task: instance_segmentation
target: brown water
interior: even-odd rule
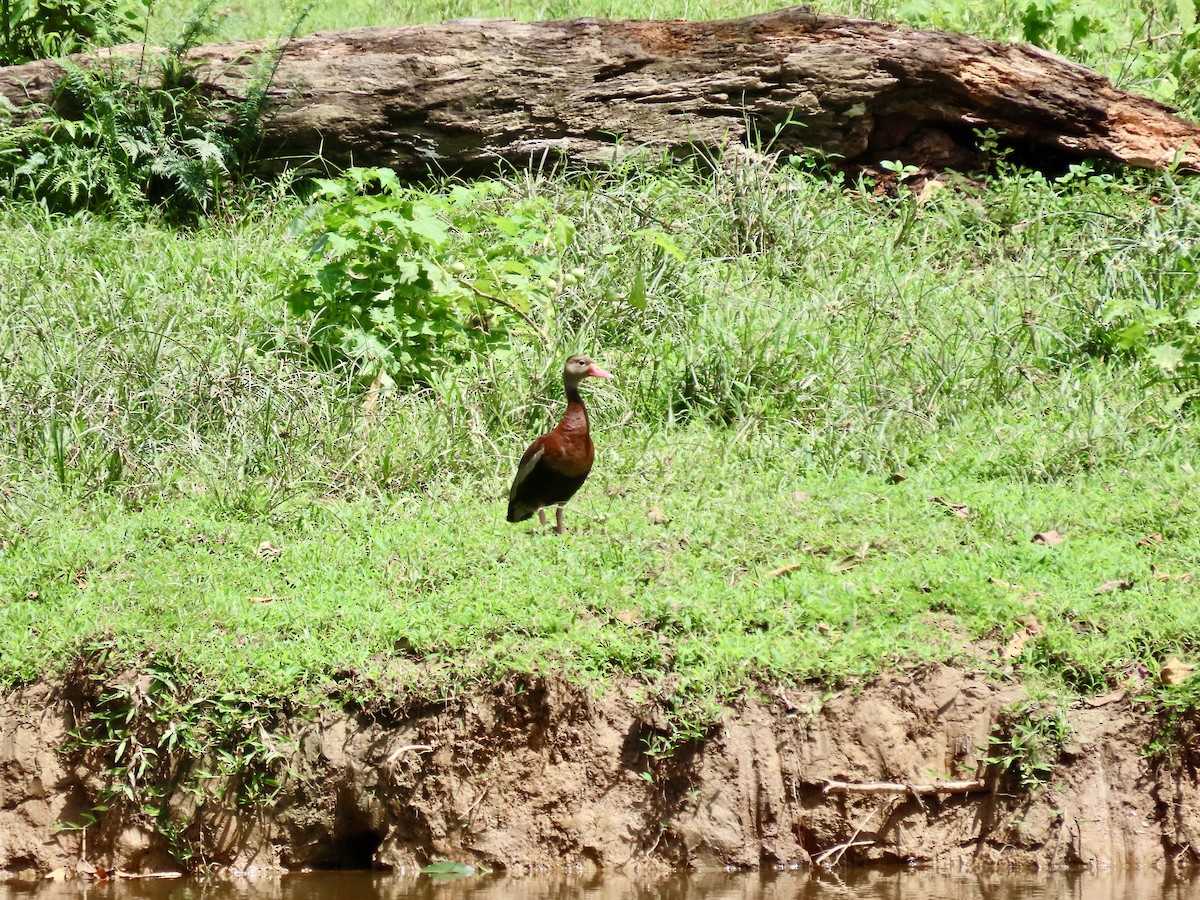
[[[0,900],[216,900],[263,897],[272,900],[472,900],[561,900],[572,898],[595,900],[830,900],[845,898],[860,900],[1126,900],[1200,900],[1200,875],[1142,871],[1056,874],[950,875],[916,871],[816,873],[696,875],[658,880],[636,880],[614,875],[592,878],[564,876],[507,877],[491,876],[445,881],[372,873],[335,873],[301,874],[252,881],[136,880],[117,883],[0,884]]]

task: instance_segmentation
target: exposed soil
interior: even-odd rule
[[[56,829],[56,823],[83,821],[105,784],[107,761],[69,750],[69,733],[83,712],[67,687],[40,685],[18,691],[0,701],[0,873],[30,876],[83,865],[130,872],[179,869],[180,847],[192,854],[188,863],[245,872],[328,866],[386,866],[409,871],[439,857],[517,871],[559,867],[741,867],[810,862],[822,851],[851,842],[840,862],[1032,867],[1153,865],[1195,860],[1200,843],[1200,800],[1195,770],[1182,762],[1168,765],[1143,755],[1155,729],[1121,698],[1071,711],[1072,735],[1045,786],[1016,792],[980,762],[1000,709],[1023,698],[1020,685],[940,665],[910,672],[886,674],[860,688],[829,696],[807,689],[780,690],[736,705],[706,738],[657,761],[643,754],[656,716],[634,700],[635,685],[612,688],[602,697],[550,680],[519,689],[509,685],[388,721],[350,713],[323,712],[314,720],[294,720],[282,791],[266,808],[239,807],[232,798],[200,802],[177,790],[167,802],[190,826],[171,844],[147,818],[112,807],[85,831]],[[834,794],[823,791],[826,781],[928,783],[934,779],[983,777],[991,790],[956,795]]]

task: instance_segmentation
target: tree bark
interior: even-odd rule
[[[365,28],[311,35],[289,41],[280,54],[265,124],[263,158],[301,162],[318,154],[337,165],[387,165],[408,176],[435,169],[473,174],[505,162],[520,164],[560,158],[588,162],[613,160],[643,147],[676,152],[758,141],[771,149],[802,153],[814,150],[859,164],[891,159],[932,167],[964,165],[975,129],[994,129],[1039,154],[1116,160],[1138,166],[1200,168],[1200,128],[1155,101],[1121,91],[1090,69],[1029,46],[985,41],[968,35],[906,29],[889,24],[813,14],[803,6],[721,22],[585,20],[526,23],[509,20],[463,20],[434,25]],[[271,48],[265,41],[206,45],[191,52],[206,90],[235,100],[246,95],[257,55]],[[58,67],[50,61],[0,69],[0,90],[16,105],[50,98]],[[142,49],[128,45],[113,52],[131,56]]]

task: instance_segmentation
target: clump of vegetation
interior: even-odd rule
[[[0,0],[0,66],[14,65],[34,60],[68,55],[96,46],[107,46],[138,39],[142,34],[149,7],[147,0]]]
[[[130,680],[107,685],[73,735],[68,752],[98,756],[107,779],[79,821],[61,823],[66,828],[88,828],[112,809],[126,822],[137,821],[162,833],[179,863],[190,862],[198,836],[191,826],[202,818],[206,805],[233,799],[238,805],[249,806],[267,802],[278,792],[280,770],[291,746],[275,733],[286,713],[280,704],[229,691],[216,696],[196,695],[180,665],[156,659]],[[108,646],[98,641],[76,662],[86,690],[105,682],[104,667]]]
[[[209,97],[195,79],[186,53],[211,31],[210,10],[215,0],[211,0],[197,11],[166,54],[145,51],[136,58],[114,58],[83,63],[64,61],[54,100],[40,110],[0,111],[8,121],[0,134],[0,192],[15,199],[35,201],[56,212],[84,210],[140,216],[148,208],[158,209],[169,219],[189,222],[218,208],[245,179],[258,144],[267,90],[274,72],[274,51],[268,51],[256,63],[245,98],[234,102]]]
[[[1176,677],[1168,680],[1165,676],[1170,662],[1162,666],[1159,672],[1160,681],[1134,700],[1157,715],[1157,731],[1144,753],[1148,756],[1160,760],[1177,763],[1181,761],[1192,762],[1196,757],[1199,728],[1197,714],[1200,709],[1200,679],[1193,675],[1194,666],[1182,664],[1173,658],[1174,665],[1183,669]]]
[[[291,313],[312,320],[311,341],[325,363],[348,361],[370,378],[381,370],[393,381],[406,385],[426,383],[447,368],[482,353],[502,359],[517,336],[546,338],[546,329],[553,324],[553,300],[565,281],[560,258],[574,237],[574,226],[542,197],[513,199],[501,183],[483,181],[473,185],[456,185],[441,193],[403,187],[389,169],[351,169],[340,180],[318,180],[316,215],[304,227],[310,243],[300,255],[294,275],[283,290]]]
[[[1131,216],[1122,227],[1093,243],[1085,257],[1102,283],[1104,300],[1093,307],[1091,320],[1083,323],[1092,336],[1095,352],[1142,354],[1152,361],[1162,377],[1177,390],[1171,407],[1181,407],[1200,393],[1200,247],[1200,207],[1194,198],[1173,190]]]
[[[988,742],[984,763],[995,767],[1021,789],[1028,790],[1036,787],[1048,780],[1071,734],[1066,712],[1058,705],[1035,704],[1026,700],[1002,710]]]

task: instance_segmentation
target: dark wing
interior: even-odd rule
[[[543,458],[545,452],[543,444],[544,436],[534,441],[527,449],[521,458],[516,475],[509,491],[507,519],[510,522],[524,521],[532,516],[538,507],[518,499],[522,488]]]
[[[509,502],[511,503],[517,495],[519,488],[531,474],[544,455],[544,448],[540,439],[529,446],[520,461],[518,469],[509,493]]]

